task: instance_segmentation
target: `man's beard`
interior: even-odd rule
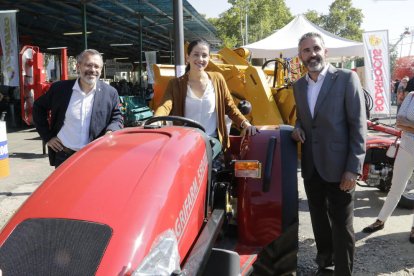
[[[81,74],[81,77],[83,81],[89,85],[95,85],[97,80],[99,79],[100,75],[101,74],[96,75],[92,73],[86,72],[85,72]],[[90,79],[89,76],[91,76],[91,75],[96,77],[94,79]]]
[[[323,70],[325,64],[324,60],[321,56],[318,56],[310,58],[305,62],[304,62],[309,72],[319,72]]]

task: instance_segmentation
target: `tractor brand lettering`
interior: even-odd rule
[[[8,149],[6,141],[2,141],[4,142],[0,142],[0,160],[3,159],[7,158],[8,156]]]
[[[379,49],[375,49],[372,51],[373,55],[372,61],[374,74],[375,84],[375,95],[374,99],[375,107],[375,111],[383,111],[384,107],[385,101],[383,93],[384,81],[383,76],[384,78],[383,65],[383,54],[381,50]]]
[[[181,237],[191,215],[194,206],[199,194],[200,188],[203,182],[203,178],[205,174],[207,167],[207,157],[205,153],[197,170],[195,178],[194,178],[191,186],[177,218],[175,222],[175,233],[179,242]]]

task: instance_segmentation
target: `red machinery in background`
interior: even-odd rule
[[[42,53],[40,53],[39,47],[25,45],[19,53],[20,75],[20,88],[21,110],[21,114],[23,121],[28,125],[33,125],[32,110],[34,101],[42,95],[49,89],[51,82],[46,82],[46,74],[44,68],[44,58]],[[67,68],[67,48],[61,48],[61,80],[65,80],[68,79]]]
[[[394,137],[390,137],[378,135],[367,135],[366,152],[361,180],[358,184],[359,186],[366,187],[377,188],[383,192],[387,192],[390,190],[392,183],[393,169],[395,158],[387,157],[386,152],[392,143],[396,142],[396,137],[401,137],[401,130],[394,127],[379,122],[378,119],[367,120],[368,128],[369,130],[373,130],[393,136]],[[398,204],[398,206],[409,209],[414,209],[414,174],[407,184]]]

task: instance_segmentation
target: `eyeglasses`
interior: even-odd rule
[[[89,63],[85,63],[87,64],[82,64],[89,69],[93,69],[92,68],[96,70],[99,70],[103,67],[97,64]]]

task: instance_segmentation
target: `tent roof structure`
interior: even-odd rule
[[[242,46],[250,50],[252,58],[275,58],[280,56],[285,57],[293,57],[297,55],[298,51],[298,41],[303,34],[310,32],[317,32],[323,37],[328,53],[328,57],[357,56],[364,56],[364,50],[363,43],[342,38],[327,31],[307,20],[304,15],[298,15],[289,23],[281,29],[261,40],[254,43]]]

